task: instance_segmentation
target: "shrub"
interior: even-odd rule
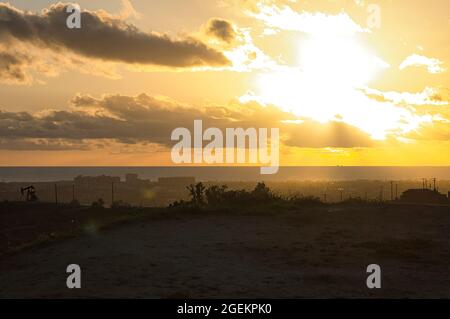
[[[101,198],[97,199],[99,200],[93,202],[91,206],[97,208],[103,208],[105,204],[104,200]]]
[[[310,196],[306,197],[300,196],[302,197],[295,196],[288,199],[282,198],[274,194],[264,183],[260,182],[256,186],[252,191],[240,190],[228,190],[226,185],[219,186],[215,185],[206,188],[201,182],[187,187],[191,198],[190,201],[176,201],[168,206],[172,208],[177,207],[187,207],[196,208],[204,206],[214,207],[221,206],[234,206],[238,205],[245,206],[250,206],[274,204],[315,205],[320,205],[324,203],[317,197]]]
[[[130,208],[131,206],[130,204],[125,202],[121,200],[117,201],[116,201],[112,204],[111,208],[115,209],[122,208]]]
[[[288,200],[291,204],[303,206],[310,205],[319,205],[323,204],[323,203],[320,198],[313,196],[294,196],[290,198]]]

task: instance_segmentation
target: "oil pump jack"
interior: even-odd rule
[[[21,194],[23,197],[26,191],[26,201],[29,202],[37,201],[38,199],[37,195],[36,197],[36,192],[35,187],[31,185],[32,186],[24,187],[26,188],[21,188]]]

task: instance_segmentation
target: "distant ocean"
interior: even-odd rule
[[[0,182],[38,182],[71,180],[78,175],[91,176],[106,175],[124,178],[126,173],[133,173],[138,174],[140,178],[154,180],[160,177],[168,177],[191,176],[200,181],[281,181],[306,180],[354,180],[359,179],[382,180],[413,180],[424,178],[436,178],[440,180],[450,180],[450,166],[446,167],[352,167],[348,166],[306,167],[281,167],[278,173],[274,175],[260,175],[259,167],[177,167],[0,167]]]

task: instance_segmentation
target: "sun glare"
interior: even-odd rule
[[[352,37],[337,37],[322,36],[318,37],[313,37],[306,41],[300,49],[300,67],[308,78],[323,85],[336,86],[344,88],[357,87],[368,83],[376,74],[379,69],[386,65],[380,60],[375,57]]]
[[[384,125],[372,125],[374,117],[380,117],[379,111],[375,108],[370,108],[369,104],[374,104],[361,91],[377,74],[380,70],[390,66],[373,54],[353,37],[330,37],[321,35],[313,36],[299,45],[299,61],[297,67],[285,67],[277,71],[260,74],[257,81],[258,94],[264,101],[281,107],[286,111],[322,122],[339,119],[356,126],[370,134],[375,138],[384,138],[386,132],[395,128],[399,115],[393,117]],[[396,111],[383,106],[383,112]],[[372,118],[367,119],[371,112]]]

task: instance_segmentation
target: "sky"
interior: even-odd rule
[[[12,0],[0,3],[0,166],[100,166],[171,165],[171,132],[178,127],[192,128],[194,120],[201,119],[204,127],[280,128],[280,165],[315,165],[388,166],[403,165],[446,166],[450,164],[450,2],[446,0],[278,0],[81,0],[76,2],[82,10],[80,29],[69,29],[66,25],[68,2]]]

